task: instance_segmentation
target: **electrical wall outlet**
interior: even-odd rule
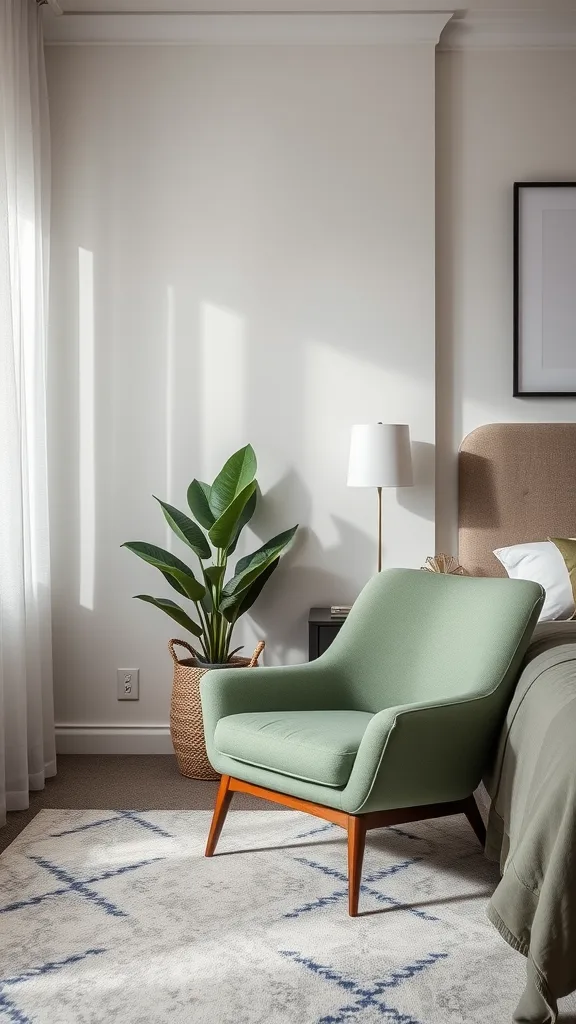
[[[130,668],[132,669],[117,669],[117,700],[139,700],[139,669]]]

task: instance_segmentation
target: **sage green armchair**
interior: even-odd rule
[[[497,578],[473,578],[393,568],[374,577],[363,590],[330,648],[318,660],[298,666],[213,670],[203,676],[201,692],[206,744],[211,764],[222,776],[205,856],[213,855],[234,791],[247,792],[321,817],[348,829],[349,915],[357,914],[366,829],[461,812],[465,813],[482,843],[485,830],[473,796],[505,714],[531,634],[545,597],[537,583]]]

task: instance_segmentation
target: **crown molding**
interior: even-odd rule
[[[492,11],[471,13],[462,18],[456,17],[448,24],[440,42],[439,49],[447,51],[474,49],[571,49],[576,48],[576,12],[547,12],[543,11],[505,12]]]
[[[250,13],[96,14],[66,13],[56,18],[48,12],[44,17],[44,37],[47,45],[221,45],[410,45],[421,44],[436,45],[442,32],[452,16],[452,11],[419,13]]]

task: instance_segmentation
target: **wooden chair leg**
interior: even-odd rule
[[[213,855],[220,836],[233,795],[233,791],[229,788],[230,784],[230,776],[226,775],[222,775],[217,795],[210,829],[204,856],[209,857]]]
[[[366,832],[366,823],[362,816],[349,815],[347,828],[348,834],[348,872],[349,894],[349,915],[353,917],[358,916],[358,908]]]
[[[475,799],[472,794],[465,802],[465,808],[464,812],[482,847],[485,847],[486,837],[486,829]]]

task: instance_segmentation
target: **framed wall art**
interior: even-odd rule
[[[576,181],[570,182],[516,182],[514,188],[514,397],[531,397],[576,396]]]

